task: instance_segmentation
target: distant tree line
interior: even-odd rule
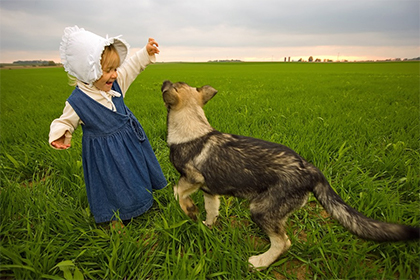
[[[415,57],[417,58],[410,58],[412,59],[404,58],[405,59],[397,58],[393,58],[381,60],[376,60],[376,61],[380,62],[381,61],[388,61],[386,62],[395,61],[416,61],[420,60],[420,57]],[[308,62],[333,62],[333,60],[329,59],[324,59],[322,60],[318,58],[314,59],[313,56],[310,56],[307,61]],[[302,58],[301,58],[297,61],[300,62],[304,62],[306,61]],[[342,60],[338,62],[350,62],[347,60]],[[373,60],[364,60],[367,62],[371,61],[375,61]],[[286,56],[284,61],[286,62]],[[290,56],[288,61],[290,62]]]
[[[233,59],[229,60],[228,59],[224,60],[210,60],[207,62],[242,62],[242,61],[237,59]]]
[[[323,60],[318,58],[314,59],[313,56],[311,56],[308,58],[308,62],[333,62],[333,60],[329,59],[323,59]],[[300,62],[304,62],[304,60],[305,59],[301,58],[297,61]]]
[[[28,61],[24,61],[18,60],[20,61],[14,61],[13,64],[24,65],[29,65],[46,66],[56,66],[56,63],[53,61],[36,60]]]

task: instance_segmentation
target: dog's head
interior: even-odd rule
[[[180,109],[184,107],[193,105],[203,107],[218,91],[208,85],[198,88],[191,87],[187,84],[182,82],[174,83],[169,81],[165,81],[161,88],[163,99],[167,108],[172,110],[176,110]]]

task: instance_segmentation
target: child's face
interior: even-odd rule
[[[98,88],[98,89],[106,92],[110,91],[113,83],[117,78],[118,76],[117,72],[117,68],[119,64],[118,54],[114,53],[111,53],[108,55],[113,56],[117,56],[115,57],[109,57],[109,59],[106,59],[103,65],[102,66],[103,74],[100,79],[94,82],[93,85]]]

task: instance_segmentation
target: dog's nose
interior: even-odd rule
[[[161,90],[163,92],[167,90],[171,87],[172,87],[173,83],[168,80],[165,80],[162,85]]]

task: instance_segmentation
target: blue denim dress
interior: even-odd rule
[[[124,221],[140,215],[147,211],[153,204],[152,190],[165,188],[167,182],[145,133],[139,122],[124,103],[123,97],[114,97],[113,101],[117,111],[112,111],[88,96],[77,87],[67,100],[83,122],[82,127],[83,131],[82,146],[83,167],[88,200],[92,212],[97,223],[115,220],[115,213],[119,212],[119,217]],[[121,93],[119,85],[115,81],[112,89]]]

